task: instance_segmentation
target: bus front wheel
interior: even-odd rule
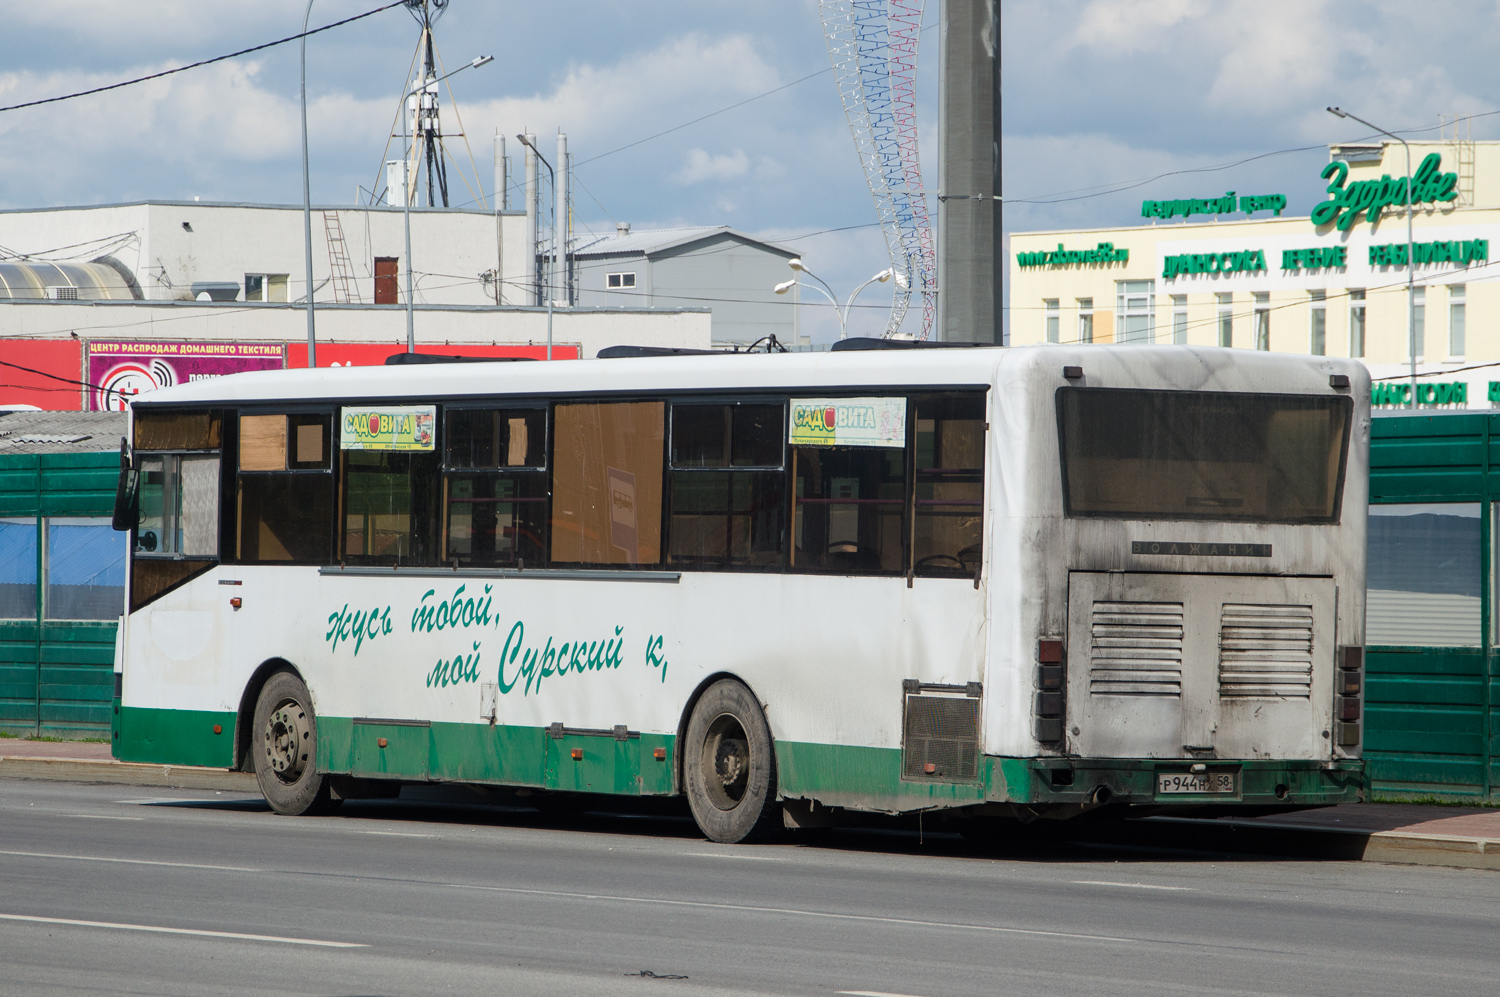
[[[264,797],[275,812],[286,815],[297,815],[325,812],[332,808],[328,778],[318,770],[316,719],[307,687],[294,673],[279,670],[268,678],[258,697],[252,728],[256,778]]]
[[[734,680],[722,680],[708,687],[695,705],[687,728],[684,761],[684,781],[690,807],[699,829],[711,840],[727,843],[767,840],[779,832],[783,823],[776,795],[776,768],[771,735],[762,710],[748,688]]]

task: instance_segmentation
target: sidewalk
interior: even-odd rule
[[[259,793],[254,774],[190,766],[119,762],[112,758],[110,744],[101,742],[43,741],[5,738],[0,740],[0,778],[15,778],[197,789],[225,790]]]

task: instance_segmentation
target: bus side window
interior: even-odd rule
[[[845,574],[894,574],[903,570],[902,515],[905,504],[905,448],[881,446],[796,446],[791,449],[794,486],[792,570],[823,571]]]
[[[476,567],[540,567],[546,564],[547,507],[546,408],[448,409],[446,416],[442,504],[444,509],[442,550],[445,563]]]
[[[913,568],[916,575],[973,577],[981,561],[982,542],[985,423],[985,396],[981,391],[916,397],[914,438],[915,502],[913,521]]]
[[[175,585],[211,567],[220,556],[219,529],[222,415],[219,411],[177,412],[154,412],[141,407],[134,415],[135,466],[140,476],[131,565],[131,608],[136,610]]]
[[[276,563],[326,564],[330,558],[333,491],[330,454],[331,416],[322,413],[268,414],[240,414],[238,444],[236,559],[243,563],[269,562]]]
[[[786,482],[784,467],[784,404],[743,403],[739,404],[674,404],[672,408],[671,464],[669,494],[668,562],[675,566],[714,569],[762,570],[782,567],[785,528]]]
[[[559,403],[554,408],[552,456],[552,514],[549,539],[551,563],[608,566],[658,566],[661,562],[662,497],[665,409],[664,401]]]

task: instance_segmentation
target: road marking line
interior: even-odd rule
[[[389,836],[416,838],[433,838],[438,836],[433,834],[413,833],[404,832],[382,831],[369,830],[361,832],[372,835]]]
[[[254,868],[219,865],[132,859],[123,858],[36,852],[13,850],[0,850],[0,855],[40,858],[114,863],[241,872],[260,872],[264,870]]]
[[[848,995],[848,997],[916,997],[916,995],[908,995],[874,991],[838,991],[837,994],[842,995]]]
[[[783,857],[771,856],[727,854],[721,853],[686,852],[677,854],[688,857],[701,857],[747,861],[765,861],[782,862],[787,860]]]
[[[363,943],[356,943],[294,938],[254,934],[121,923],[21,915],[0,913],[0,919],[24,922],[65,925],[170,934],[258,941],[331,948],[346,948],[369,947]]]
[[[936,928],[951,928],[996,933],[1130,943],[1139,942],[1143,939],[987,925],[825,912],[785,908],[598,894],[592,894],[461,884],[447,884],[452,888],[569,899],[598,900],[772,914]]]
[[[134,816],[103,815],[93,814],[61,814],[62,817],[77,818],[115,820],[136,821],[146,820],[144,817]]]
[[[1088,885],[1167,891],[1197,892],[1195,888],[1180,887],[1137,883],[1129,883],[1105,881],[1073,881],[1073,885]]]

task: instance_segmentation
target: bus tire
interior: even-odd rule
[[[295,673],[283,670],[274,673],[267,679],[258,696],[251,733],[256,778],[261,792],[274,812],[285,815],[325,813],[333,809],[328,776],[318,770],[316,719],[307,687]]]
[[[769,840],[780,832],[783,823],[776,795],[777,785],[774,746],[764,714],[752,693],[741,682],[725,679],[711,685],[696,702],[687,727],[684,760],[684,782],[691,811],[700,830],[712,841],[731,843]]]

